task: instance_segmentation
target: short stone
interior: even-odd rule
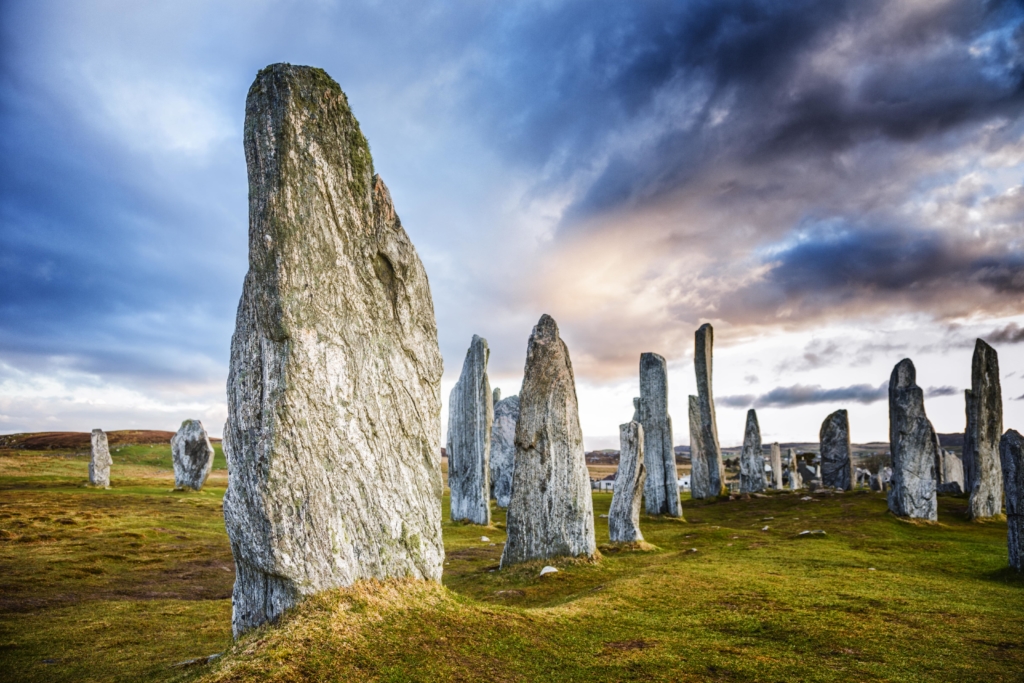
[[[556,573],[559,571],[556,567],[550,566],[545,566],[540,570],[539,576],[544,576],[550,574]]]
[[[490,472],[491,496],[499,507],[507,508],[511,499],[515,456],[515,432],[520,410],[520,400],[518,395],[512,395],[495,403],[490,448]]]
[[[765,489],[765,466],[760,433],[756,412],[754,409],[749,409],[747,415],[744,439],[740,459],[740,493],[758,492]]]
[[[172,459],[175,476],[175,486],[176,490],[195,491],[201,490],[212,468],[215,451],[200,420],[185,420],[171,440]]]
[[[109,488],[110,484],[110,470],[112,463],[112,459],[110,455],[107,436],[101,429],[94,429],[91,434],[91,454],[89,466],[89,481],[91,486]]]
[[[620,450],[619,465],[613,488],[613,496],[609,513],[609,540],[613,543],[632,543],[644,540],[639,527],[641,500],[644,493],[645,467],[645,430],[639,423],[632,421],[620,426]]]

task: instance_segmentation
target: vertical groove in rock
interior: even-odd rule
[[[245,150],[249,181],[249,265],[237,314],[227,386],[228,422],[225,436],[231,470],[223,511],[236,565],[233,613],[234,635],[275,619],[302,596],[368,578],[411,577],[440,581],[444,554],[441,535],[440,390],[442,364],[429,285],[425,271],[395,211],[386,185],[374,174],[368,145],[338,84],[320,69],[276,63],[259,72],[247,96],[245,123]]]
[[[696,499],[712,498],[721,494],[724,484],[724,470],[718,436],[716,416],[712,388],[713,327],[706,323],[695,332],[695,353],[694,360],[700,410],[700,439],[707,466],[701,470],[707,473],[706,478],[696,481],[691,475],[691,496]]]
[[[819,432],[821,465],[821,477],[823,485],[841,490],[851,490],[853,483],[853,469],[851,457],[851,447],[848,414],[844,408],[829,415],[823,422]]]
[[[89,479],[90,485],[109,489],[110,483],[110,469],[113,462],[109,452],[108,440],[104,431],[100,429],[93,429],[91,435],[91,456],[89,466]]]
[[[968,422],[965,434],[965,453],[970,453],[964,460],[970,463],[970,497],[967,516],[972,519],[982,519],[1000,515],[1003,507],[1002,494],[1003,481],[999,452],[999,445],[1003,430],[1002,401],[997,352],[982,339],[977,339],[972,362],[972,379],[971,398],[968,403]]]
[[[630,543],[644,540],[639,528],[641,500],[644,490],[646,473],[645,466],[645,444],[644,429],[640,423],[633,421],[620,426],[620,451],[619,464],[613,488],[613,496],[608,516],[609,538],[612,543]]]
[[[564,556],[573,557],[594,555],[596,549],[591,491],[580,426],[574,376],[568,350],[559,335],[556,323],[550,316],[544,314],[533,330],[529,341],[515,441],[516,446],[512,493],[507,515],[507,540],[501,559],[501,567],[528,560]]]
[[[743,445],[740,457],[740,493],[746,493],[759,492],[765,490],[765,466],[758,420],[755,409],[749,409],[747,415]]]
[[[498,401],[494,409],[494,417],[491,434],[490,471],[492,497],[496,500],[498,506],[504,508],[509,506],[512,490],[515,454],[515,433],[520,411],[520,400],[517,394]]]
[[[667,366],[664,358],[654,353],[642,353],[640,360],[640,396],[641,421],[644,433],[646,481],[644,489],[645,507],[648,514],[682,517],[677,481],[678,477],[674,453],[671,418],[667,412],[668,400],[668,389]]]
[[[1006,507],[1008,555],[1010,566],[1020,572],[1024,571],[1024,438],[1016,431],[1011,429],[1004,434],[1000,443],[1000,456]]]
[[[770,460],[772,471],[773,488],[776,490],[783,490],[783,478],[781,448],[779,442],[773,442],[770,448]]]
[[[891,477],[891,488],[888,495],[889,509],[898,516],[936,521],[937,514],[935,465],[939,439],[925,413],[923,391],[916,383],[916,369],[910,359],[904,359],[895,366],[891,375],[889,387],[890,443],[893,471]]]
[[[200,491],[212,468],[215,452],[205,429],[199,420],[185,420],[171,440],[172,457],[176,489]]]
[[[492,394],[487,373],[489,348],[486,340],[474,334],[466,355],[460,378],[450,393],[448,435],[446,450],[448,458],[448,482],[450,490],[450,517],[453,522],[463,520],[482,525],[490,525],[490,454],[493,417]]]

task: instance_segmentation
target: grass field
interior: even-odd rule
[[[227,479],[221,452],[203,493],[174,493],[168,446],[127,446],[115,451],[111,490],[84,489],[88,458],[76,453],[0,452],[0,680],[23,681],[535,681],[851,681],[1024,681],[1024,581],[1006,568],[1005,525],[963,522],[965,499],[941,497],[939,525],[911,524],[888,516],[883,495],[859,492],[811,497],[789,494],[703,504],[685,500],[686,522],[642,518],[642,529],[655,550],[629,553],[604,546],[600,562],[560,562],[560,573],[538,578],[539,564],[495,572],[504,536],[504,514],[496,508],[492,528],[445,524],[446,565],[443,587],[395,581],[326,593],[306,601],[276,627],[260,629],[232,646],[230,635],[230,594],[234,571],[219,506]],[[225,651],[213,664],[173,666],[183,661]],[[611,494],[595,494],[595,515],[606,514]],[[607,542],[607,521],[597,518],[598,544]],[[826,534],[799,536],[800,531],[821,529]]]

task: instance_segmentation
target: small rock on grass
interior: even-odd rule
[[[541,569],[539,576],[544,576],[550,574],[556,573],[559,571],[556,567],[550,566],[546,566]]]
[[[485,536],[482,536],[481,538],[481,542],[490,542],[490,541],[489,537]]]
[[[799,533],[798,536],[819,535],[823,536],[827,533],[823,530],[804,530]]]

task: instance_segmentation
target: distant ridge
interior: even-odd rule
[[[85,449],[90,448],[90,432],[41,432],[0,435],[0,448],[27,450]],[[156,430],[121,430],[106,432],[110,446],[121,445],[135,445],[164,444],[169,443],[175,432]],[[221,440],[210,438],[216,442]]]

